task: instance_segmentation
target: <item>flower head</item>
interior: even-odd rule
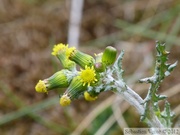
[[[93,65],[95,61],[93,57],[80,51],[73,47],[69,48],[66,50],[66,57],[67,57],[71,60],[75,62],[77,64],[83,68],[87,65],[90,66],[92,66]]]
[[[60,44],[54,45],[53,52],[51,54],[55,56],[57,55],[59,51],[64,50],[66,50],[68,47],[69,46],[61,43]]]
[[[70,71],[66,69],[63,69],[59,71],[54,74],[50,77],[44,80],[46,83],[45,82],[47,90],[51,90],[55,88],[63,88],[68,87],[70,83],[74,76],[74,74]]]
[[[91,83],[95,83],[97,81],[96,76],[96,74],[93,65],[91,68],[87,66],[85,66],[85,69],[81,69],[80,75],[79,75],[81,79],[81,82],[83,82],[83,86],[85,86],[87,83],[89,87]]]
[[[71,101],[70,97],[66,94],[63,94],[65,95],[61,95],[63,96],[61,97],[59,102],[61,106],[68,106],[71,102]]]
[[[66,69],[63,69],[59,71],[54,74],[48,78],[43,80],[44,81],[40,80],[39,81],[35,87],[36,91],[42,93],[46,93],[50,90],[57,88],[63,88],[68,87],[71,81],[75,75],[74,73]]]
[[[93,101],[97,99],[97,96],[93,96],[95,97],[91,96],[87,91],[85,92],[84,93],[84,98],[88,101]]]
[[[43,93],[47,93],[47,90],[45,82],[41,80],[39,80],[39,81],[35,87],[36,92]]]

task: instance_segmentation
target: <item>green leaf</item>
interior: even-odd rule
[[[157,53],[156,58],[156,62],[154,74],[153,76],[138,80],[141,82],[149,83],[151,84],[146,97],[144,101],[144,106],[145,110],[143,116],[142,114],[141,120],[145,120],[145,118],[150,118],[153,113],[158,112],[158,107],[159,109],[158,102],[161,100],[163,100],[167,98],[165,95],[158,95],[157,92],[161,82],[162,82],[164,78],[170,75],[170,74],[176,66],[177,65],[177,61],[173,64],[171,64],[167,63],[168,59],[169,52],[165,50],[165,44],[163,44],[157,41],[156,46]],[[170,118],[171,120],[170,106],[168,102],[166,102],[165,109],[163,113],[162,112],[161,117],[159,117],[159,113],[156,113],[156,115],[160,120],[161,121],[166,121],[165,123],[163,122],[163,123],[166,127],[170,127],[171,125]]]
[[[164,125],[168,128],[170,128],[172,124],[172,122],[171,122],[174,116],[174,114],[175,113],[171,112],[170,105],[168,101],[165,102],[165,107],[163,112],[161,112],[162,119],[163,117],[165,121]]]

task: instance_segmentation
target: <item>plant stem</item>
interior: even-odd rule
[[[120,80],[118,81],[115,80],[115,83],[114,83],[116,87],[115,93],[122,96],[124,99],[137,109],[138,113],[141,115],[143,115],[145,110],[144,104],[144,100],[133,90],[122,82]],[[151,127],[154,128],[164,128],[164,127],[161,123],[157,117],[153,112],[147,119],[145,122]],[[150,108],[148,109],[152,109],[154,108]]]

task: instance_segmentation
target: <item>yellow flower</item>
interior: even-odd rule
[[[75,47],[71,47],[67,49],[66,52],[66,57],[69,58],[76,49]]]
[[[55,56],[57,55],[60,50],[66,50],[68,47],[69,46],[61,43],[60,44],[54,45],[53,50],[53,52],[51,54]]]
[[[87,66],[86,65],[84,71],[82,68],[80,74],[81,75],[79,75],[81,79],[81,81],[83,84],[84,87],[87,83],[89,87],[91,83],[95,83],[97,81],[96,76],[96,74],[93,65],[91,68]]]
[[[84,91],[84,98],[88,101],[93,101],[97,99],[97,96],[93,97],[86,91],[85,93]]]
[[[64,94],[60,99],[59,103],[60,103],[61,106],[66,106],[70,105],[71,101],[70,97],[66,94]]]
[[[36,92],[43,93],[47,93],[47,89],[44,81],[40,80],[39,81],[35,87],[36,91]]]

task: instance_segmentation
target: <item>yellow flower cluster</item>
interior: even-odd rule
[[[114,63],[116,56],[116,50],[112,47],[107,47],[104,52],[97,55],[95,60],[93,57],[78,50],[74,47],[68,47],[68,44],[63,44],[61,43],[54,46],[51,54],[57,57],[61,63],[64,69],[61,69],[63,70],[57,72],[50,77],[46,79],[42,80],[39,80],[39,81],[35,87],[35,90],[40,93],[46,93],[50,90],[54,89],[55,88],[61,88],[68,87],[65,92],[61,97],[59,101],[59,102],[62,106],[66,106],[70,104],[72,100],[77,98],[84,93],[84,98],[88,101],[92,101],[97,99],[97,95],[100,94],[95,91],[86,92],[90,85],[91,86],[93,87],[97,85],[99,80],[100,74],[106,70],[105,66],[109,66],[113,63]],[[81,67],[79,72],[76,68],[76,63],[77,64]]]

